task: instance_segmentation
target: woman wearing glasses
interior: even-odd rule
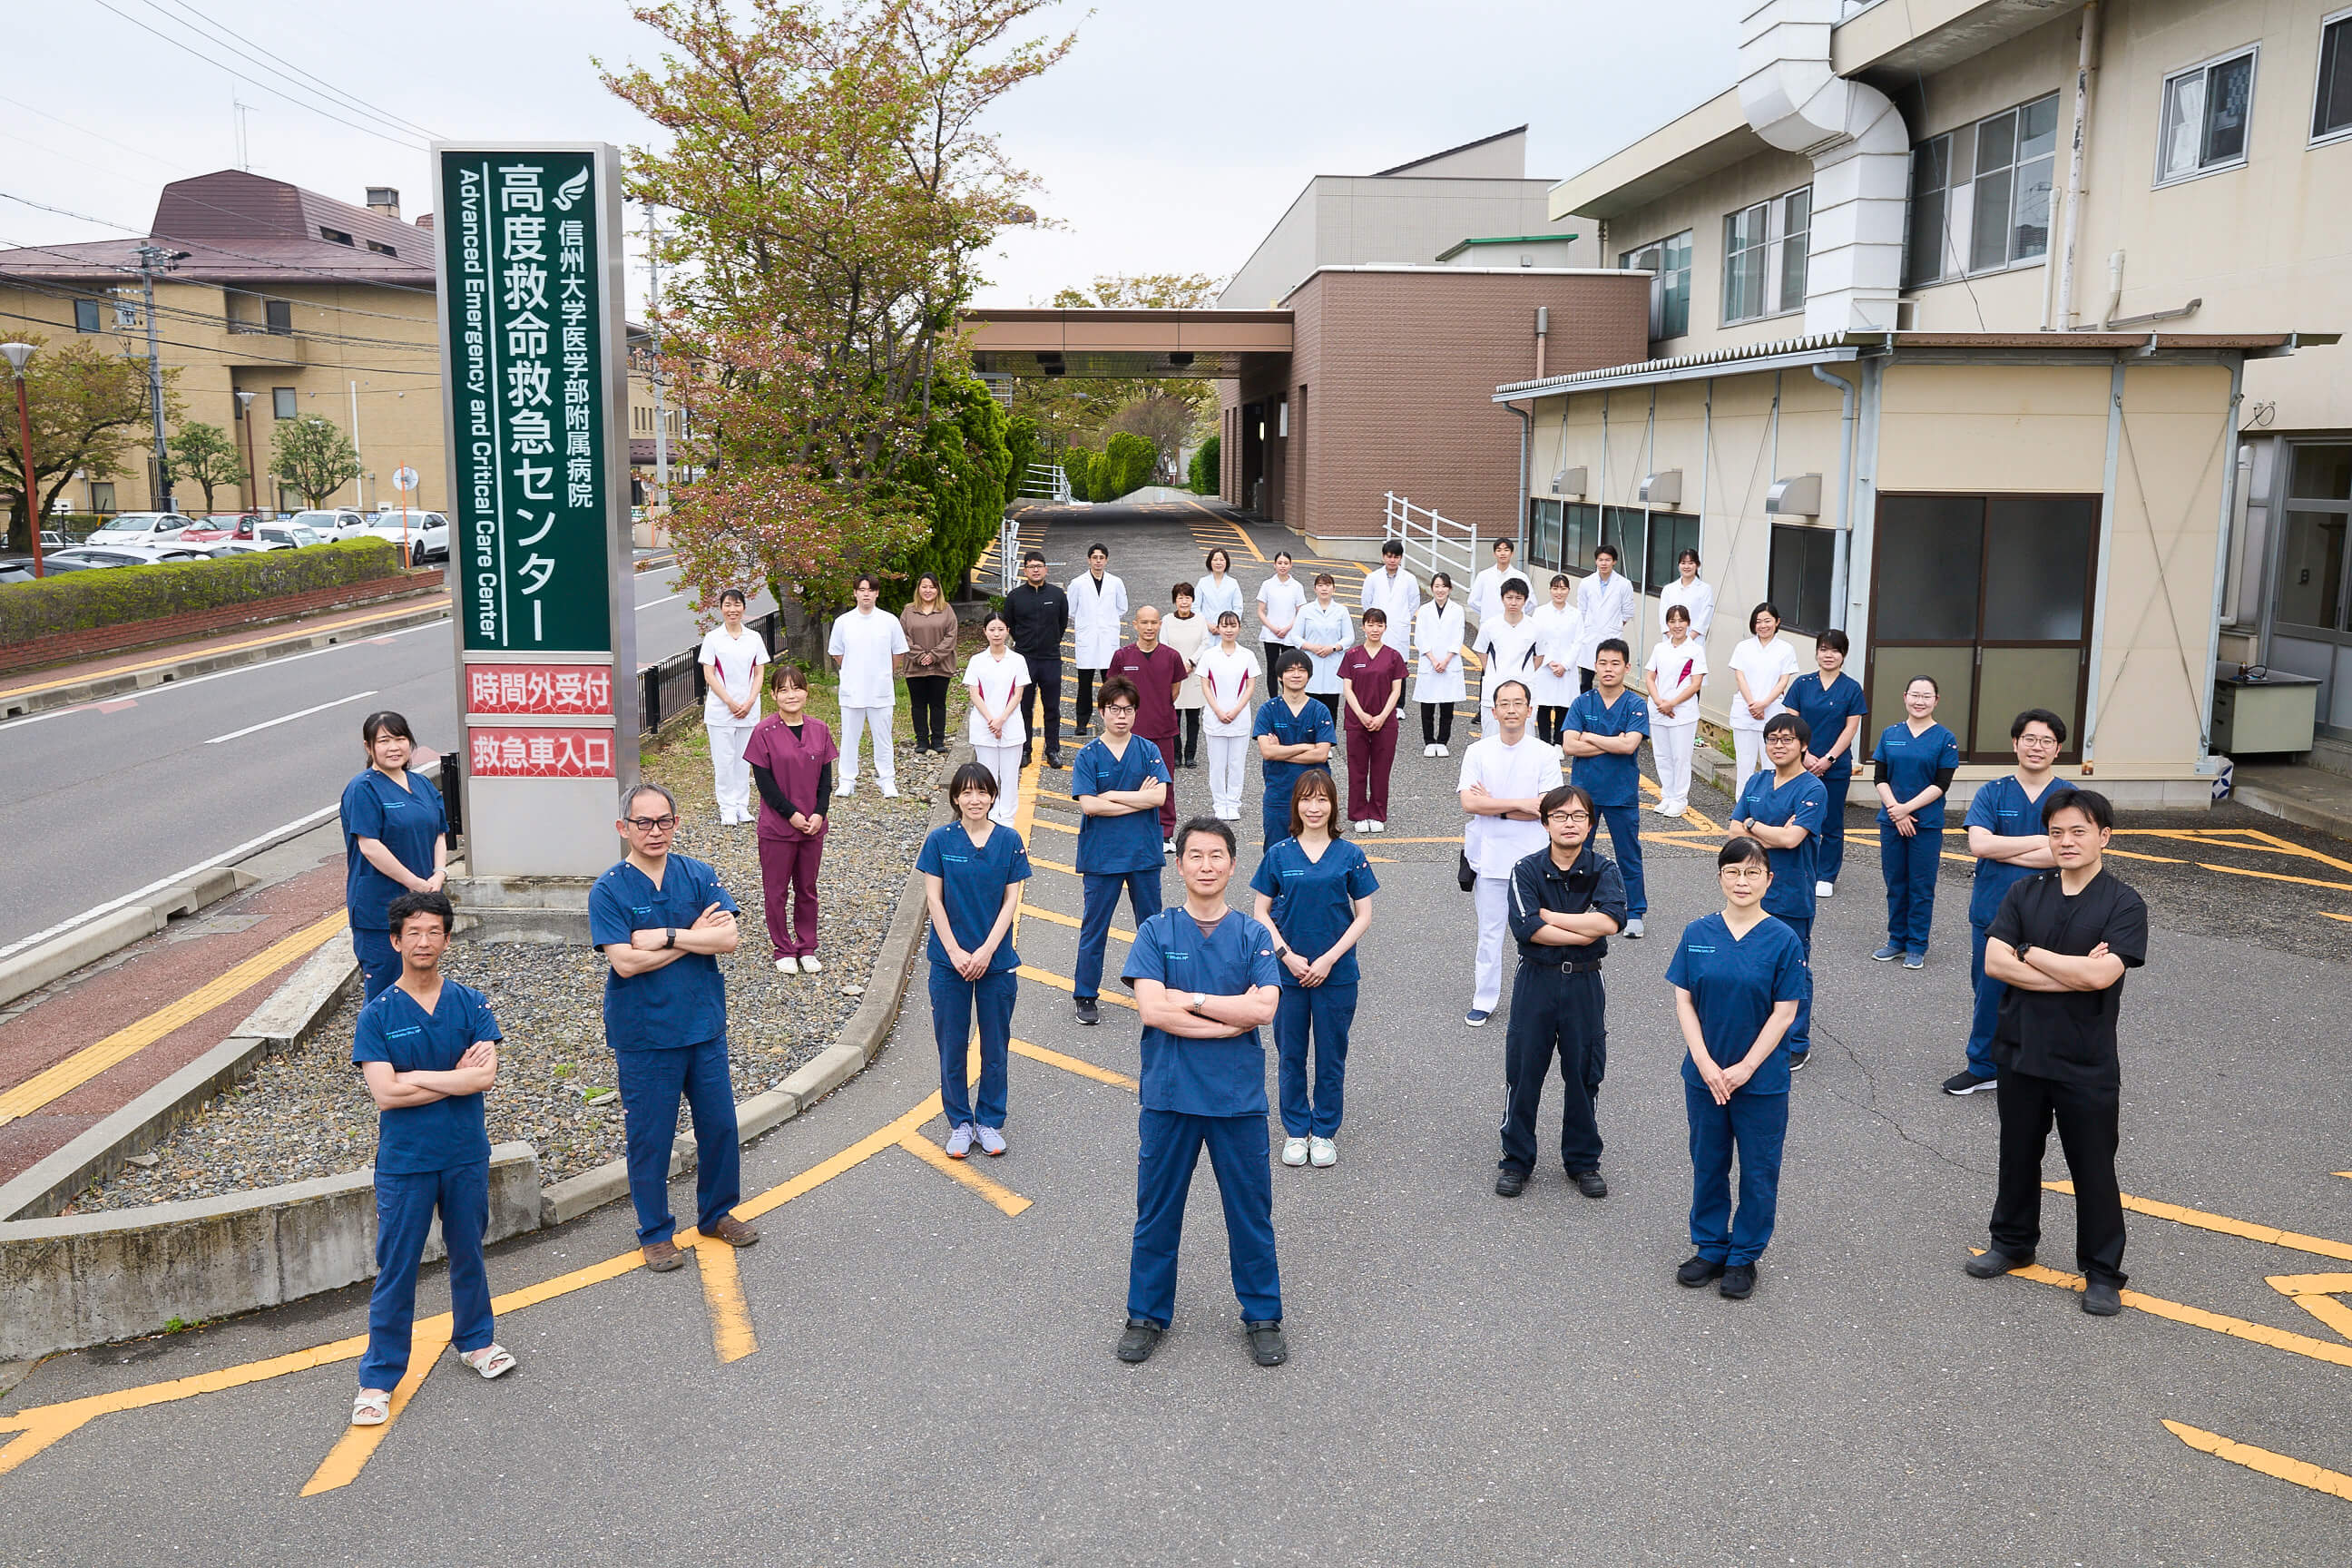
[[[407,768],[415,742],[406,719],[396,711],[371,712],[362,721],[362,740],[368,763],[344,788],[340,809],[346,853],[346,899],[354,953],[364,978],[364,1000],[371,1001],[400,978],[403,960],[392,946],[389,912],[392,902],[405,892],[440,892],[446,879],[447,818],[443,802],[431,780]]]
[[[779,973],[819,973],[817,875],[828,826],[837,748],[828,726],[808,715],[809,690],[804,671],[790,664],[774,667],[770,681],[777,710],[756,728],[744,752],[761,804],[755,829],[762,877],[765,918]]]

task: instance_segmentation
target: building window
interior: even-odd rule
[[[2347,523],[2352,523],[2352,444],[2294,446],[2279,558],[2275,621],[2327,632],[2352,632],[2352,615],[2347,615],[2352,586],[2347,580]]]
[[[355,247],[354,237],[350,234],[334,228],[320,226],[320,233],[321,239],[349,247]]]
[[[396,247],[376,241],[366,241],[366,247],[372,251],[390,257],[397,257]]]
[[[274,417],[279,420],[289,420],[297,417],[299,411],[296,388],[278,385],[272,390]]]
[[[1703,522],[1699,516],[1676,513],[1654,512],[1651,517],[1648,565],[1644,586],[1658,589],[1678,579],[1677,561],[1683,550],[1698,550]]]
[[[1613,546],[1617,552],[1616,570],[1627,577],[1638,594],[1643,585],[1639,575],[1645,559],[1649,516],[1643,510],[1636,508],[1608,507],[1602,509],[1601,542]]]
[[[288,335],[292,334],[291,301],[284,300],[268,300],[264,301],[266,331],[270,334]]]
[[[89,487],[90,508],[95,514],[110,515],[118,510],[115,484],[110,481],[91,481]]]
[[[99,303],[96,300],[78,299],[74,302],[75,331],[81,333],[94,333],[100,331]]]
[[[2324,22],[2319,54],[2319,65],[2312,132],[2315,142],[2352,132],[2352,12],[2345,12]]]
[[[2164,80],[2155,178],[2158,184],[2242,163],[2246,159],[2248,125],[2256,53],[2250,49],[2174,74]]]
[[[1651,294],[1649,337],[1656,342],[1687,334],[1694,231],[1686,230],[1678,235],[1627,251],[1621,258],[1622,268],[1651,271],[1654,275]]]
[[[2054,93],[1919,143],[1913,149],[1905,272],[1906,289],[2042,259],[2047,255],[2059,97]]]
[[[1562,566],[1562,501],[1538,499],[1532,500],[1528,555],[1528,568],[1548,568],[1556,572]]]
[[[1807,186],[1726,216],[1723,320],[1725,325],[1803,309],[1811,189]]]
[[[1560,569],[1575,572],[1591,572],[1594,568],[1594,552],[1600,541],[1600,507],[1588,503],[1570,503],[1564,506]]]
[[[1775,523],[1771,531],[1768,596],[1780,608],[1785,625],[1791,630],[1816,634],[1831,626],[1833,609],[1832,595],[1835,535],[1832,531],[1809,526]]]

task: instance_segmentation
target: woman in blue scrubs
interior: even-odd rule
[[[1940,690],[1934,678],[1921,674],[1907,684],[1903,699],[1906,719],[1885,730],[1874,752],[1875,791],[1883,803],[1878,821],[1888,910],[1887,942],[1871,956],[1881,963],[1901,958],[1906,970],[1922,969],[1928,945],[1945,818],[1944,799],[1960,760],[1955,734],[1934,719]]]
[[[347,907],[355,956],[364,977],[364,1001],[371,1001],[399,979],[403,963],[392,944],[388,911],[394,900],[407,892],[441,892],[446,879],[447,819],[442,798],[429,779],[406,768],[415,743],[406,719],[396,711],[371,712],[362,721],[362,740],[369,764],[346,785],[340,803],[347,864]]]
[[[1790,928],[1761,908],[1772,877],[1768,849],[1752,837],[1727,841],[1717,856],[1725,909],[1687,925],[1667,972],[1687,1053],[1682,1066],[1695,1181],[1689,1228],[1696,1253],[1676,1271],[1676,1283],[1694,1289],[1715,1279],[1726,1299],[1745,1300],[1756,1286],[1756,1261],[1772,1237],[1791,1074],[1783,1040],[1811,985],[1802,944]],[[1735,1152],[1739,1169],[1738,1206],[1733,1210],[1729,1178]]]
[[[1289,805],[1290,836],[1270,846],[1252,879],[1255,918],[1276,934],[1276,956],[1284,970],[1274,1027],[1277,1049],[1280,1110],[1286,1137],[1281,1158],[1285,1166],[1328,1168],[1337,1163],[1334,1138],[1341,1121],[1346,1056],[1358,998],[1359,963],[1355,949],[1370,921],[1370,898],[1379,886],[1362,849],[1335,836],[1339,805],[1337,787],[1329,774],[1308,771],[1297,780]],[[1307,1065],[1311,1035],[1316,1058],[1311,1101]]]
[[[1017,956],[1009,935],[1031,868],[1023,841],[1014,830],[991,819],[1001,788],[992,772],[978,763],[959,766],[950,784],[958,820],[931,831],[919,852],[917,868],[924,876],[930,923],[929,989],[940,1067],[942,1107],[950,1130],[944,1148],[950,1158],[964,1159],[975,1141],[990,1157],[1004,1154],[1011,1018],[1017,989]],[[972,1105],[969,1072],[969,1046],[975,1012],[982,1053],[977,1109]]]

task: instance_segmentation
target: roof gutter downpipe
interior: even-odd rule
[[[1519,437],[1518,488],[1515,504],[1517,519],[1515,528],[1515,559],[1525,559],[1528,546],[1528,521],[1529,510],[1530,476],[1529,470],[1532,419],[1532,408],[1517,403],[1503,405],[1518,417],[1522,426]],[[1567,402],[1563,397],[1563,411]]]
[[[1820,364],[1810,366],[1813,377],[1837,389],[1842,398],[1842,451],[1839,479],[1840,513],[1838,529],[1834,536],[1831,625],[1843,630],[1846,617],[1850,553],[1854,511],[1855,385]]]
[[[2058,293],[2054,326],[2062,331],[2074,329],[2074,289],[2091,98],[2097,68],[2097,43],[2101,15],[2098,0],[2088,0],[2081,15],[2078,62],[2074,98],[2074,124],[2064,201],[2063,235],[2058,279]],[[2054,324],[2045,320],[2045,328]]]

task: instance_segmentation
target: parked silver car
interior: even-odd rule
[[[337,542],[359,536],[369,529],[371,519],[353,508],[298,511],[290,521],[294,524],[310,529],[326,541]]]
[[[197,525],[194,521],[175,512],[122,512],[106,520],[83,541],[86,545],[105,546],[153,543],[163,541],[177,542],[182,531]]]
[[[369,521],[369,534],[384,539],[398,548],[405,538],[409,564],[417,565],[431,560],[446,560],[448,550],[448,527],[444,514],[413,509],[404,513],[395,510],[378,513]]]

